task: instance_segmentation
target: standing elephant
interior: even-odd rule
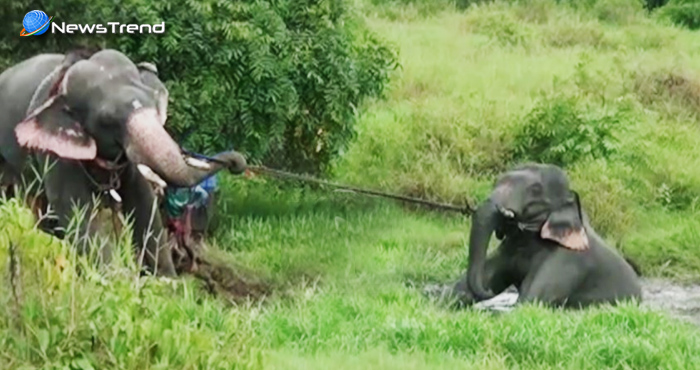
[[[630,299],[641,300],[642,295],[638,273],[626,260],[607,245],[591,226],[581,207],[577,193],[569,189],[569,181],[563,170],[556,166],[544,164],[526,164],[518,167],[498,178],[491,196],[480,205],[474,216],[469,241],[469,266],[465,277],[452,288],[451,292],[461,305],[467,305],[491,298],[513,285],[519,290],[518,302],[538,301],[552,306],[580,308],[595,304],[616,302]],[[502,242],[494,255],[485,258],[490,237],[493,232]]]
[[[214,163],[205,162],[184,156],[180,148],[164,129],[167,116],[168,91],[158,77],[154,66],[147,64],[136,65],[126,56],[118,51],[107,49],[95,53],[41,54],[20,62],[0,74],[0,177],[4,185],[12,184],[26,186],[38,179],[43,200],[55,213],[55,226],[51,231],[62,238],[76,207],[93,210],[93,196],[105,200],[108,192],[121,205],[122,211],[133,218],[134,244],[150,273],[168,276],[176,275],[171,252],[161,236],[164,231],[159,212],[154,206],[155,196],[149,181],[161,187],[170,186],[191,187],[224,168],[236,174],[244,173],[246,162],[241,154],[231,151],[217,155]],[[85,220],[77,226],[82,235],[93,234],[89,221]],[[85,243],[80,245],[80,252],[87,252],[89,247]],[[36,168],[46,169],[42,178]]]

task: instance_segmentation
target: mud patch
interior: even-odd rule
[[[660,310],[668,312],[671,316],[688,321],[700,326],[700,285],[690,284],[680,284],[660,279],[645,279],[643,287],[643,305],[656,310]]]
[[[660,279],[643,279],[643,298],[642,307],[646,307],[653,310],[663,311],[669,314],[673,317],[687,321],[700,326],[700,285],[689,285],[676,283]],[[513,309],[518,296],[517,290],[510,288],[509,290],[489,300],[480,302],[474,308],[485,310],[496,311],[509,311]]]
[[[233,261],[224,253],[207,246],[204,241],[199,241],[185,245],[178,245],[172,236],[169,241],[173,249],[175,267],[179,275],[191,275],[203,282],[206,288],[210,293],[231,303],[242,303],[246,301],[261,301],[270,296],[273,291],[272,284],[255,272],[245,268]]]
[[[190,274],[203,281],[210,293],[214,294],[230,302],[240,303],[246,301],[261,301],[270,296],[273,290],[271,285],[248,271],[242,270],[240,267],[209,257],[201,260],[196,271],[190,273]]]

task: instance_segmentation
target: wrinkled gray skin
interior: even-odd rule
[[[469,265],[466,275],[454,286],[452,293],[461,305],[468,305],[491,298],[513,285],[519,290],[518,303],[537,301],[557,307],[581,308],[596,304],[606,303],[615,304],[619,301],[633,299],[641,302],[641,286],[637,272],[627,261],[607,245],[591,226],[579,203],[577,195],[569,189],[568,178],[558,166],[540,164],[526,164],[506,173],[498,179],[489,198],[481,204],[473,217],[469,243]],[[490,236],[494,232],[502,241],[498,249],[492,256],[486,257]]]
[[[143,250],[145,267],[152,273],[168,276],[175,275],[171,252],[161,238],[164,228],[157,208],[153,207],[155,198],[152,186],[137,168],[138,163],[146,166],[171,186],[192,186],[225,167],[237,175],[245,170],[246,162],[242,155],[232,151],[220,154],[217,158],[228,166],[210,162],[211,168],[204,170],[190,166],[181,154],[179,147],[164,129],[167,113],[168,91],[158,77],[154,66],[145,64],[138,67],[122,53],[114,50],[103,50],[91,55],[74,52],[66,54],[41,54],[21,62],[0,74],[0,177],[2,184],[27,184],[36,179],[32,167],[42,169],[48,163],[52,164],[42,183],[43,196],[57,216],[54,233],[62,238],[73,212],[72,206],[92,208],[94,194],[105,200],[104,193],[94,183],[108,183],[110,172],[97,165],[95,160],[115,161],[124,166],[117,172],[121,185],[117,191],[122,201],[122,212],[134,218],[134,244],[140,254]],[[82,235],[95,232],[86,221],[78,226]],[[87,252],[87,246],[82,245],[81,252]],[[108,250],[102,258],[110,259]]]

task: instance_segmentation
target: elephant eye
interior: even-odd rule
[[[543,188],[541,184],[539,183],[533,183],[529,188],[530,191],[533,196],[541,196],[543,193]]]

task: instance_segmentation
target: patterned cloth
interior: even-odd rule
[[[165,200],[164,204],[167,218],[167,226],[170,231],[174,233],[179,243],[186,244],[190,238],[192,231],[192,226],[190,218],[193,209],[206,207],[208,201],[211,193],[217,189],[216,174],[206,179],[196,186],[189,188],[175,188],[167,187],[165,193]]]
[[[199,184],[191,188],[166,188],[165,195],[165,207],[168,218],[178,218],[182,216],[188,206],[199,208],[206,206],[208,200],[211,193],[215,191],[217,187],[216,174],[206,179]]]

